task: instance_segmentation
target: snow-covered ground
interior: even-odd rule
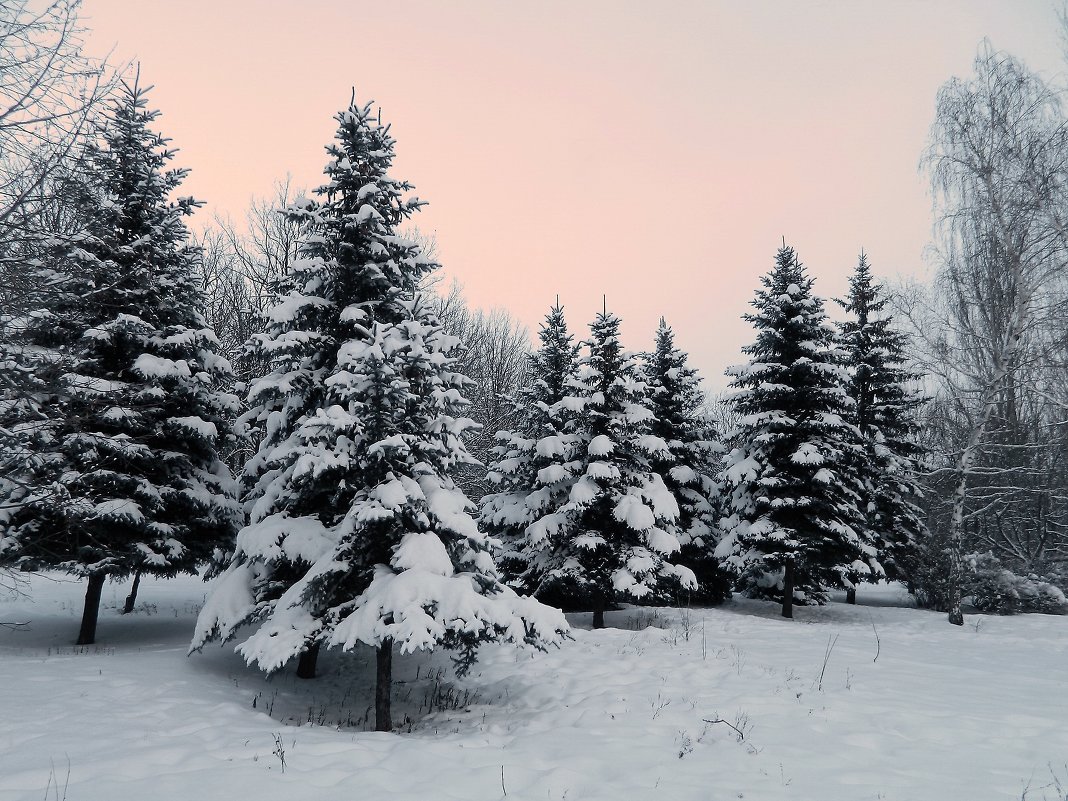
[[[62,799],[86,801],[197,799],[409,799],[423,801],[561,801],[772,799],[937,801],[1066,797],[1068,775],[1068,617],[970,617],[964,629],[947,625],[943,615],[897,606],[901,596],[892,589],[861,591],[861,605],[798,609],[795,622],[780,620],[771,604],[740,601],[712,610],[629,609],[608,614],[609,630],[583,631],[588,616],[571,616],[575,640],[543,655],[508,647],[483,648],[481,662],[466,680],[453,677],[447,655],[400,657],[395,662],[394,718],[409,720],[397,735],[370,733],[373,658],[369,651],[323,654],[320,679],[300,682],[288,670],[270,679],[245,666],[229,645],[186,658],[187,643],[206,588],[194,578],[142,583],[138,610],[128,617],[117,614],[128,587],[106,585],[97,646],[74,647],[83,585],[55,576],[31,579],[32,601],[0,598],[0,621],[30,621],[27,631],[0,630],[0,799]]]

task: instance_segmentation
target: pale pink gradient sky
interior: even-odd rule
[[[317,186],[336,111],[347,103],[353,84],[360,98],[378,100],[399,144],[395,174],[412,182],[428,205],[416,222],[438,236],[440,260],[477,305],[505,307],[534,330],[559,292],[573,330],[582,335],[607,292],[609,308],[622,316],[626,346],[648,348],[658,317],[665,315],[713,391],[723,387],[722,371],[753,336],[741,317],[784,234],[828,296],[841,293],[861,247],[884,277],[921,274],[932,214],[925,181],[917,167],[931,121],[936,90],[951,74],[966,74],[983,35],[1051,77],[1064,68],[1053,0],[630,2],[611,0],[333,2],[85,0],[92,50],[139,59],[164,131],[181,150],[178,162],[193,169],[185,189],[208,203],[202,221],[215,211],[240,218],[251,196],[268,195],[273,181],[289,172],[298,185]]]

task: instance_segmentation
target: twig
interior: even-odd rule
[[[873,661],[874,664],[877,660],[881,652],[881,641],[876,627],[873,619],[869,613],[869,618],[874,632],[877,644],[877,651]]]
[[[502,763],[501,768],[501,782],[503,795],[506,796],[508,795],[505,783],[504,769],[504,765]]]
[[[735,731],[739,738],[739,740],[745,740],[745,733],[737,726],[721,718],[717,718],[713,720],[702,719],[704,723],[713,724],[723,724]]]
[[[44,796],[44,801],[48,801],[49,791],[53,791],[53,798],[57,801],[66,801],[69,783],[71,768],[69,754],[65,754],[67,765],[66,775],[62,791],[62,798],[60,795],[60,788],[58,778],[55,774],[55,766],[54,759],[50,758],[51,769],[46,786]]]
[[[822,683],[830,656],[837,641],[839,635],[835,634],[832,639],[829,635],[828,644],[825,650],[825,654],[817,688],[822,692]]]
[[[280,731],[279,733],[272,733],[275,743],[275,747],[272,753],[280,760],[281,772],[284,773],[286,767],[285,750]]]

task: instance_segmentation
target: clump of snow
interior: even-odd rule
[[[133,365],[133,369],[146,378],[188,378],[192,375],[188,363],[184,360],[173,360],[160,357],[152,354],[145,353],[138,356]]]
[[[590,442],[588,446],[588,455],[596,457],[601,457],[609,455],[615,450],[615,444],[609,436],[603,434],[594,437]]]
[[[139,504],[131,499],[114,499],[98,503],[94,507],[92,516],[101,519],[118,519],[133,523],[141,523],[146,520]]]
[[[421,570],[437,576],[451,576],[455,573],[452,561],[440,538],[434,532],[408,532],[396,550],[392,562],[400,570]]]

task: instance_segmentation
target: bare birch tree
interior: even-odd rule
[[[946,535],[949,563],[949,621],[962,625],[963,542],[970,483],[979,456],[1001,408],[1016,407],[1013,397],[1031,367],[1045,359],[1041,332],[1051,313],[1063,307],[1062,277],[1068,258],[1068,238],[1059,216],[1068,196],[1068,133],[1057,94],[1021,62],[983,42],[975,62],[975,74],[967,79],[953,78],[940,89],[926,164],[931,172],[940,242],[937,252],[939,268],[935,295],[939,300],[942,325],[925,330],[930,370],[937,377],[963,425],[962,440],[949,465],[951,503]]]

